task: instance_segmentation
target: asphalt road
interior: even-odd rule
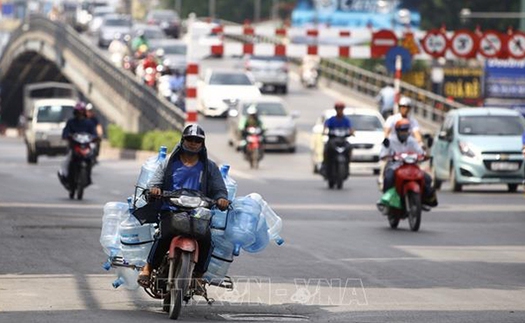
[[[233,292],[210,287],[209,292],[217,301],[212,307],[198,301],[183,308],[181,320],[201,322],[227,320],[257,321],[368,322],[525,322],[525,234],[524,192],[507,193],[505,186],[466,187],[463,193],[452,193],[446,183],[439,195],[439,207],[423,215],[421,230],[416,233],[409,231],[407,222],[401,222],[399,230],[391,230],[374,205],[379,196],[375,177],[366,173],[354,173],[341,190],[328,190],[320,177],[311,172],[308,143],[310,129],[321,110],[331,106],[337,94],[318,90],[305,90],[293,81],[286,99],[291,108],[301,111],[299,145],[296,153],[267,153],[259,170],[251,170],[240,154],[227,145],[224,119],[200,119],[208,134],[207,144],[211,157],[219,163],[231,163],[233,176],[239,184],[239,196],[258,191],[284,220],[283,238],[287,241],[281,246],[271,245],[259,254],[244,253],[233,262],[230,271],[237,285]],[[102,159],[93,172],[94,184],[86,190],[84,201],[69,200],[55,175],[63,158],[39,158],[39,165],[27,165],[22,139],[0,137],[0,322],[151,322],[166,319],[159,302],[151,299],[142,291],[114,290],[111,285],[114,275],[103,270],[104,254],[98,242],[103,206],[107,201],[124,201],[132,192],[140,166],[140,161]]]

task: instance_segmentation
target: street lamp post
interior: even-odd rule
[[[216,10],[216,0],[209,0],[209,17],[213,19],[215,18]]]

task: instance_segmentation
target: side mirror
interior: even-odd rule
[[[235,109],[232,109],[228,110],[228,117],[234,118],[238,116],[239,114],[237,110]]]
[[[434,140],[432,135],[430,134],[425,134],[424,133],[423,138],[425,142],[427,147],[430,148],[431,148],[433,144],[433,140]]]
[[[389,148],[390,144],[390,142],[388,138],[385,138],[382,143],[385,148]]]
[[[438,135],[438,138],[441,140],[447,141],[451,141],[451,139],[447,132],[448,131],[442,130],[444,131],[440,131]]]

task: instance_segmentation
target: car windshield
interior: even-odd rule
[[[147,29],[145,30],[144,31],[144,35],[146,39],[160,39],[165,38],[165,35],[163,31],[159,29]]]
[[[521,135],[525,129],[521,119],[514,116],[502,116],[488,115],[486,116],[465,116],[459,118],[459,133],[466,135]]]
[[[284,63],[287,61],[285,57],[275,56],[252,56],[248,59],[253,60],[258,60],[267,61],[280,62]]]
[[[359,115],[353,114],[355,115],[346,115],[351,120],[352,126],[356,131],[382,131],[383,127],[378,117],[371,115]]]
[[[108,26],[130,26],[132,25],[131,20],[125,19],[108,19],[105,21],[105,25]]]
[[[214,85],[252,85],[252,83],[249,78],[245,74],[235,73],[213,73],[210,79],[209,84]]]
[[[261,103],[257,103],[245,104],[243,107],[243,114],[246,115],[246,112],[249,107],[254,106],[256,107],[258,115],[263,116],[286,116],[287,114],[285,109],[281,103],[273,102],[259,102]]]
[[[185,55],[187,50],[187,49],[185,45],[170,45],[166,46],[160,47],[164,49],[165,54],[166,54]]]
[[[50,122],[55,123],[64,122],[71,118],[74,106],[51,105],[52,106],[42,106],[38,108],[37,119],[37,123],[43,123]]]
[[[174,20],[178,19],[178,15],[176,13],[170,12],[156,12],[152,14],[153,19],[160,20]]]

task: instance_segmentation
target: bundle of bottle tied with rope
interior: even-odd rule
[[[185,216],[183,221],[178,220],[184,234],[190,238],[202,233],[197,230],[211,232],[212,249],[207,266],[207,270],[201,278],[205,283],[216,286],[233,288],[233,280],[227,275],[230,266],[236,256],[240,255],[241,249],[252,254],[263,251],[272,239],[278,246],[284,242],[280,235],[282,228],[282,220],[272,209],[260,194],[252,193],[245,196],[236,196],[237,183],[229,174],[230,165],[221,165],[220,170],[227,189],[230,206],[225,212],[214,206],[210,208],[195,207],[190,210],[183,207]],[[102,267],[107,270],[113,269],[117,277],[113,283],[114,288],[122,286],[133,291],[139,287],[137,280],[140,270],[145,266],[150,250],[157,235],[161,234],[161,229],[158,223],[141,223],[134,214],[139,209],[148,203],[146,195],[148,184],[157,168],[166,158],[167,152],[166,147],[162,145],[157,156],[153,156],[146,160],[141,168],[134,193],[126,202],[109,202],[105,204],[100,239],[103,249],[108,258]]]

